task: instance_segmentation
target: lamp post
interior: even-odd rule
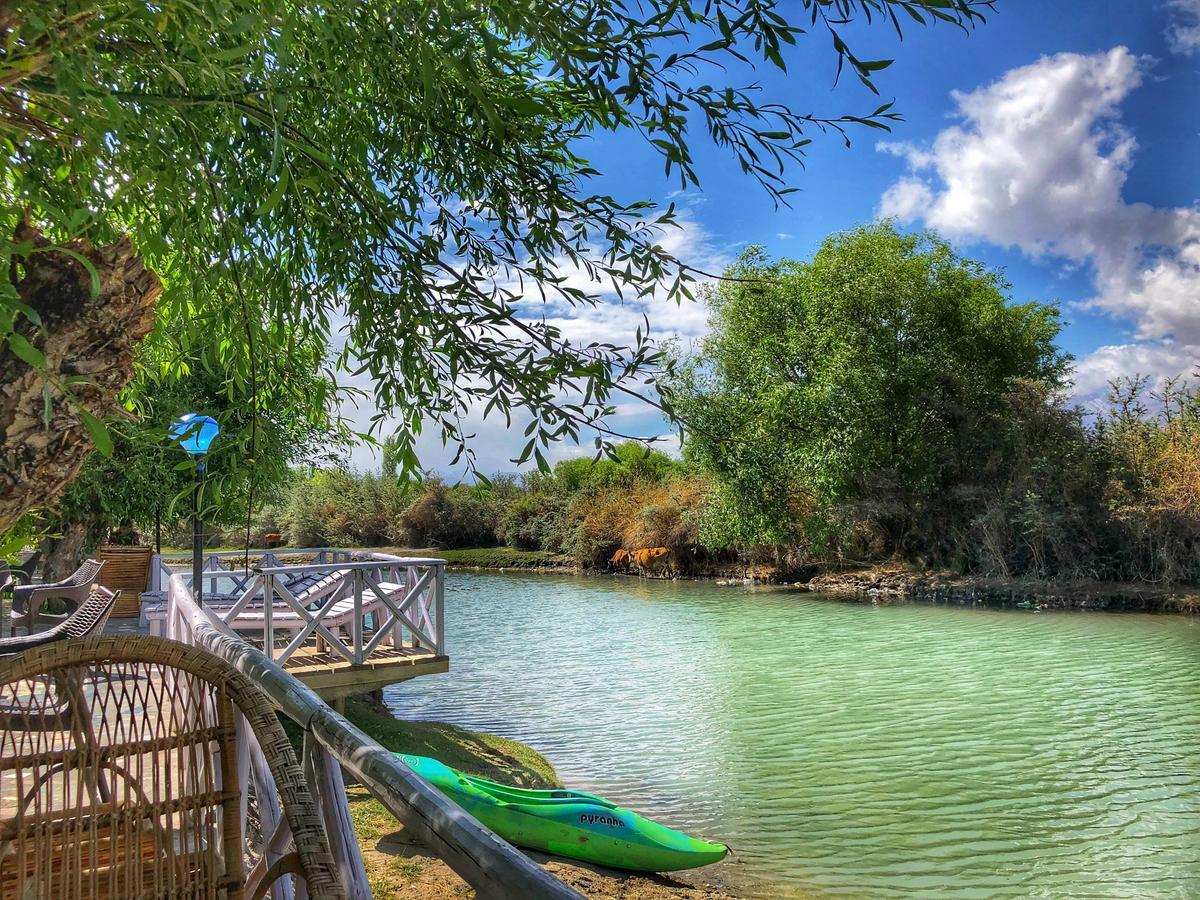
[[[194,599],[198,605],[203,605],[202,564],[202,537],[200,513],[205,470],[204,456],[219,432],[219,426],[215,419],[194,413],[187,413],[171,426],[170,434],[190,456],[196,459],[196,477],[193,495],[193,571],[192,588]]]

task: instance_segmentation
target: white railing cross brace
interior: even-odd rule
[[[312,615],[307,608],[294,597],[287,588],[276,579],[271,577],[273,593],[278,594],[285,603],[292,608],[301,619],[312,624],[314,630],[318,633],[329,643],[330,647],[352,663],[355,662],[353,649],[348,647],[326,626],[317,618]],[[272,633],[269,638],[265,638],[265,644],[271,648],[269,655],[274,659],[274,642]],[[273,603],[266,603],[264,612],[271,610]],[[336,596],[331,604],[337,602]],[[280,662],[287,658],[282,656]]]
[[[420,639],[431,651],[436,651],[437,641],[423,630],[403,611],[423,596],[423,589],[434,574],[432,567],[426,572],[398,606],[393,603],[387,591],[382,590],[377,582],[368,579],[367,583],[373,592],[392,614],[385,623],[381,623],[376,633],[366,648],[368,654],[374,650],[395,624],[401,623],[410,629],[415,639]]]

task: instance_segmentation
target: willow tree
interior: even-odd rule
[[[750,178],[779,200],[788,193],[789,164],[801,157],[812,132],[886,126],[897,117],[888,102],[848,114],[800,112],[725,73],[763,64],[784,69],[802,37],[833,44],[828,75],[851,73],[869,86],[888,61],[860,59],[842,38],[850,21],[865,20],[890,28],[944,21],[969,30],[992,0],[703,0],[507,2],[373,0],[333,5],[292,0],[17,0],[0,7],[0,133],[6,167],[0,185],[0,254],[12,273],[0,289],[0,529],[31,504],[52,502],[94,444],[107,445],[104,423],[156,301],[188,327],[224,334],[223,376],[252,398],[282,346],[269,344],[276,321],[335,350],[341,370],[369,373],[379,414],[399,416],[395,454],[403,472],[417,468],[414,441],[425,426],[472,459],[462,419],[473,408],[531,420],[528,454],[602,422],[616,392],[639,393],[658,356],[643,334],[630,346],[572,344],[529,305],[548,298],[571,304],[596,304],[601,288],[687,297],[693,272],[658,243],[674,211],[598,192],[578,141],[595,131],[636,132],[662,157],[667,175],[685,185],[698,182],[691,148],[697,134],[730,152]],[[233,446],[253,461],[254,417]],[[596,292],[580,288],[575,269],[595,280]]]

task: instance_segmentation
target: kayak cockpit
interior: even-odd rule
[[[582,804],[607,809],[617,809],[616,805],[599,797],[581,792],[566,790],[552,790],[528,789],[504,785],[471,776],[462,775],[459,781],[466,786],[473,787],[490,795],[503,802],[534,805]]]

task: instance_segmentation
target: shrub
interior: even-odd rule
[[[543,491],[534,491],[517,497],[507,504],[501,516],[497,530],[497,538],[504,543],[521,550],[549,550],[555,552],[561,551],[566,509],[566,502],[560,494]]]
[[[671,564],[691,556],[698,543],[699,521],[703,511],[706,486],[698,476],[679,475],[663,481],[636,481],[626,487],[610,487],[576,499],[568,511],[570,535],[565,549],[583,565],[604,568],[616,551],[663,547],[671,551]]]
[[[425,483],[421,494],[403,513],[400,520],[411,545],[452,548],[495,544],[498,519],[496,504],[488,491],[463,485],[448,487],[439,479],[431,479]]]

